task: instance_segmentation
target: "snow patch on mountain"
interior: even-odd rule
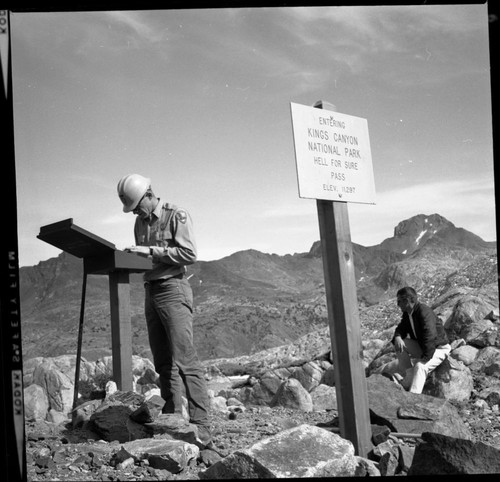
[[[426,232],[427,234],[427,230],[423,230],[425,231],[422,231],[416,239],[416,244],[420,244],[419,243],[421,239],[425,234]]]

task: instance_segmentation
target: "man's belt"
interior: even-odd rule
[[[169,279],[182,279],[185,277],[185,273],[179,273],[179,274],[165,278],[160,278],[151,280],[147,280],[145,283],[151,284],[155,284],[160,283]]]

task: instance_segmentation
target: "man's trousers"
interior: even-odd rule
[[[425,363],[418,362],[422,355],[422,350],[417,341],[408,337],[403,340],[405,347],[402,353],[397,353],[397,359],[384,365],[381,371],[391,374],[398,374],[402,379],[402,384],[406,389],[409,385],[409,391],[413,393],[422,393],[423,388],[427,377],[429,373],[439,366],[450,352],[451,348],[449,344],[437,347],[431,359]]]
[[[150,346],[153,356],[155,368],[160,378],[161,397],[166,401],[163,413],[182,413],[182,384],[184,384],[185,391],[188,402],[188,410],[191,423],[209,426],[208,411],[209,403],[206,382],[203,369],[197,355],[193,341],[193,296],[191,287],[188,281],[184,276],[180,276],[146,283],[145,310]]]

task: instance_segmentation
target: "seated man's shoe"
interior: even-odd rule
[[[392,379],[393,382],[397,384],[402,386],[403,377],[398,373],[395,373],[391,375]]]

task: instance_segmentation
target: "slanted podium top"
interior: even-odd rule
[[[88,273],[93,274],[104,274],[118,270],[125,270],[131,272],[141,272],[146,271],[152,268],[152,263],[150,259],[145,258],[129,253],[123,251],[117,250],[114,244],[74,224],[72,217],[58,222],[40,227],[40,234],[36,237],[72,255],[84,259],[84,265]]]

